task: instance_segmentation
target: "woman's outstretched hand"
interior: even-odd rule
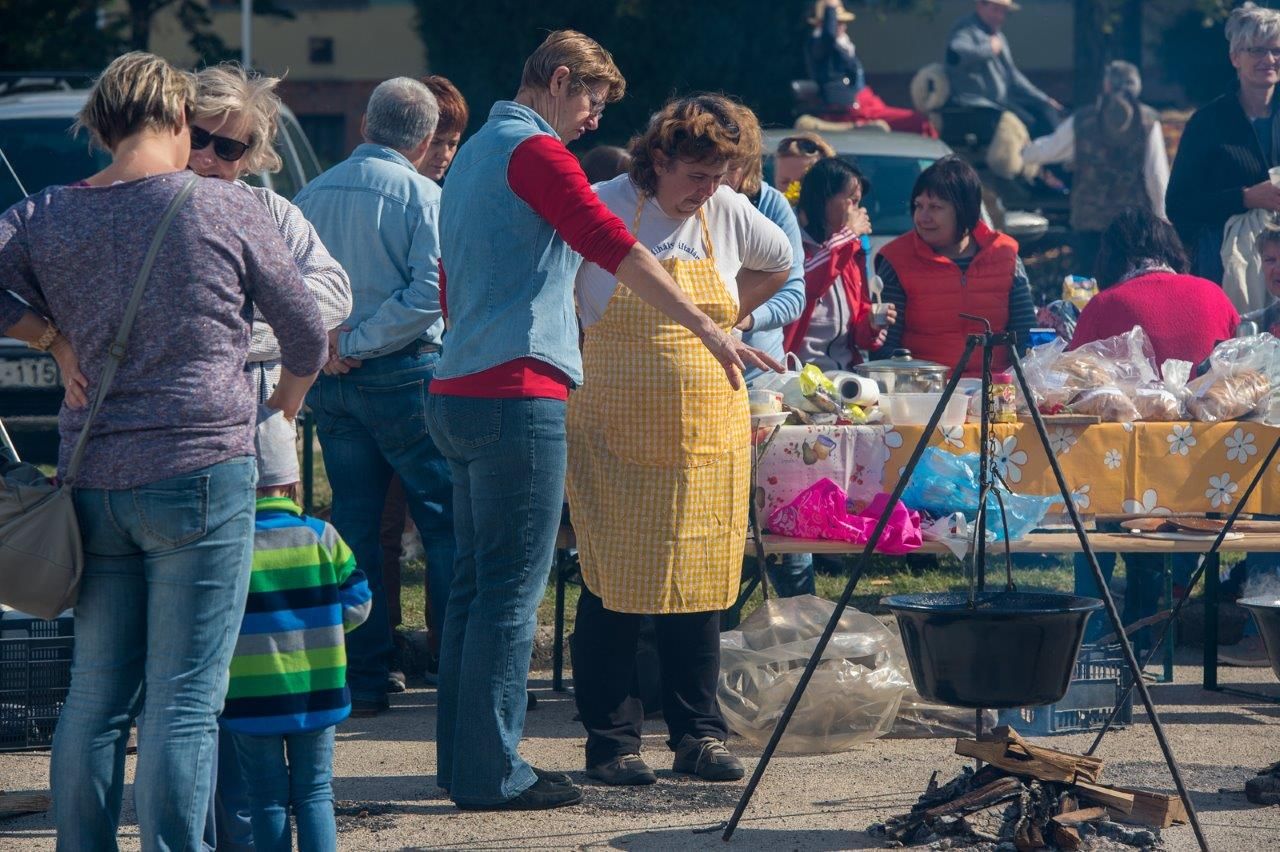
[[[700,338],[702,342],[723,367],[730,384],[736,391],[743,386],[742,374],[749,365],[776,372],[783,372],[785,367],[764,352],[746,344],[740,339],[715,326],[713,331],[709,332]]]

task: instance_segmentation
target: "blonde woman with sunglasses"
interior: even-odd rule
[[[281,102],[275,91],[280,79],[248,73],[237,63],[226,63],[196,72],[196,104],[190,124],[191,152],[187,168],[202,176],[237,182],[266,206],[286,242],[303,277],[308,291],[315,297],[326,330],[339,327],[351,312],[352,298],[349,277],[340,264],[331,257],[312,226],[292,202],[270,189],[244,183],[247,174],[279,172],[283,164],[275,148]],[[269,323],[255,310],[249,360],[259,401],[269,397],[279,377],[279,344]]]

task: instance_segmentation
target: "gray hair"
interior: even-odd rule
[[[1108,63],[1105,69],[1103,81],[1105,89],[1116,94],[1123,94],[1136,98],[1140,95],[1142,88],[1142,82],[1139,69],[1133,64],[1126,61],[1118,60]]]
[[[1251,2],[1246,2],[1231,12],[1225,27],[1225,35],[1229,42],[1230,53],[1239,53],[1251,47],[1280,38],[1280,11],[1258,6]]]
[[[434,134],[439,118],[438,102],[431,91],[420,81],[406,77],[397,77],[383,82],[376,87],[369,99],[365,116],[365,135],[368,141],[401,151],[409,151]]]

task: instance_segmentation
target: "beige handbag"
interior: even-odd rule
[[[102,371],[91,407],[74,449],[65,480],[58,484],[48,479],[35,466],[21,462],[10,444],[11,460],[0,453],[0,603],[41,618],[51,619],[76,603],[83,566],[83,547],[71,492],[84,455],[93,422],[123,358],[144,289],[163,238],[177,212],[193,190],[199,177],[192,175],[170,203],[159,224],[137,278],[119,330]]]

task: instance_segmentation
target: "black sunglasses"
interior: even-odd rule
[[[818,145],[814,140],[803,137],[787,137],[780,141],[778,147],[778,153],[799,153],[805,155],[813,155],[819,153],[820,149]]]
[[[249,144],[232,138],[213,134],[201,128],[194,125],[190,127],[191,143],[192,150],[201,150],[207,147],[212,143],[215,155],[220,159],[227,162],[235,162],[241,159],[249,149]]]

